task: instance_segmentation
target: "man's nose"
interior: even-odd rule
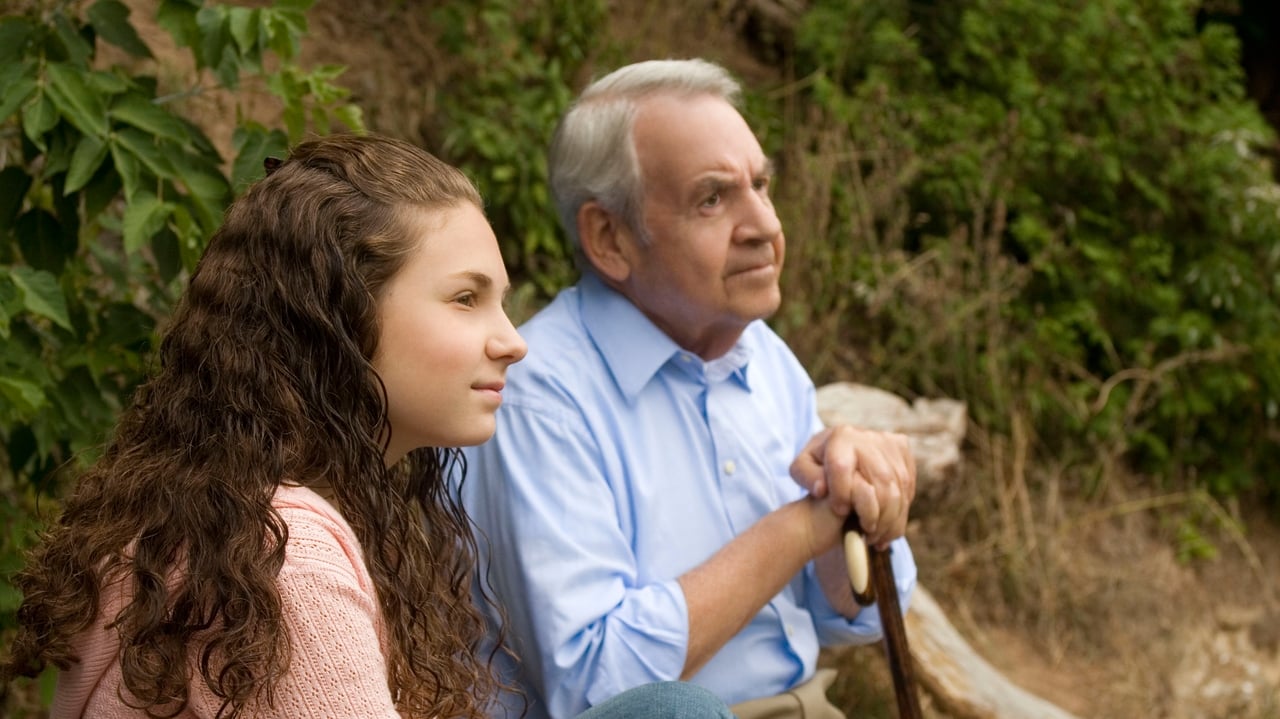
[[[781,222],[768,195],[761,192],[750,192],[745,203],[736,238],[740,241],[748,242],[753,241],[768,241],[773,239],[782,232]]]

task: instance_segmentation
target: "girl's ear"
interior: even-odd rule
[[[581,205],[576,216],[581,248],[587,260],[603,278],[619,284],[629,277],[631,270],[630,254],[631,244],[635,242],[632,232],[620,217],[601,206],[598,202],[591,200]]]

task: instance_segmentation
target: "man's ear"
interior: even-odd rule
[[[596,201],[592,200],[580,206],[577,215],[578,232],[582,250],[587,260],[602,277],[615,283],[620,283],[626,280],[631,271],[629,244],[635,241],[630,230],[620,217],[606,209]]]

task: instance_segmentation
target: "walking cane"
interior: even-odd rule
[[[851,588],[855,599],[861,606],[869,606],[878,600],[886,655],[894,686],[899,719],[922,719],[912,659],[908,648],[905,625],[899,602],[889,549],[881,550],[866,543],[856,513],[851,512],[844,523],[844,544]]]

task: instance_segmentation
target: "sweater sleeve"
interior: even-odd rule
[[[376,594],[357,543],[349,528],[339,518],[315,511],[312,507],[285,506],[278,509],[290,528],[286,559],[278,578],[284,620],[292,648],[288,672],[275,689],[271,700],[253,708],[252,716],[304,718],[349,717],[399,718],[390,690]]]

